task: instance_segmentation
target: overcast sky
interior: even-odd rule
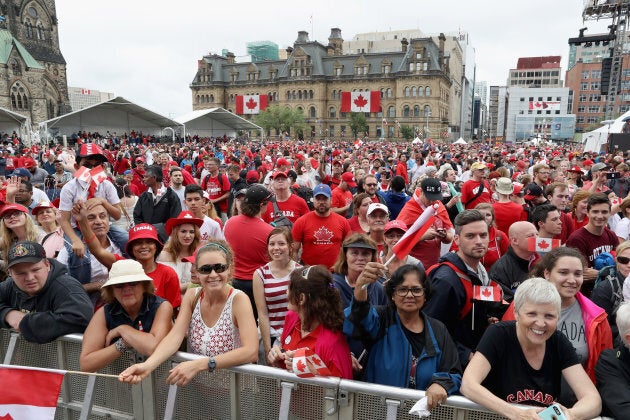
[[[238,57],[246,55],[246,42],[268,40],[283,48],[294,43],[299,30],[309,31],[309,38],[327,45],[331,27],[339,27],[345,40],[351,39],[356,33],[409,29],[419,29],[426,34],[432,34],[464,31],[469,33],[470,41],[476,52],[477,80],[504,85],[510,68],[514,68],[518,57],[560,55],[565,71],[568,54],[568,38],[577,36],[579,27],[588,26],[587,34],[604,31],[609,22],[582,21],[582,0],[530,0],[525,2],[510,0],[325,0],[305,2],[278,0],[265,2],[257,0],[225,1],[195,0],[111,0],[107,1],[57,0],[60,46],[67,63],[68,85],[112,92],[166,116],[175,117],[192,111],[190,84],[196,73],[197,61],[209,52],[218,53],[225,47]]]

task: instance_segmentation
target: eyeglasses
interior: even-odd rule
[[[129,282],[112,285],[116,289],[121,289],[128,286],[130,287],[134,287],[142,282],[139,281],[135,281],[133,282]]]
[[[8,220],[12,218],[18,219],[22,214],[26,214],[25,213],[20,211],[16,211],[4,215],[2,218],[4,220]]]
[[[630,258],[628,257],[621,256],[617,256],[617,262],[621,264],[628,264],[630,262]]]
[[[367,187],[375,187],[378,185],[375,183],[365,183],[367,184],[363,184]]]
[[[226,264],[216,263],[218,264],[207,264],[197,268],[197,272],[200,274],[211,274],[213,270],[214,271],[218,274],[225,272],[228,268],[229,266]]]
[[[396,295],[400,297],[406,297],[410,291],[414,297],[420,297],[424,295],[425,291],[425,289],[421,287],[414,287],[410,288],[406,287],[399,287],[395,289]]]

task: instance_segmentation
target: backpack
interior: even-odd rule
[[[308,187],[302,186],[298,187],[300,188],[296,188],[292,187],[291,190],[292,192],[305,200],[308,206],[309,210],[313,210],[314,209],[313,198],[313,189]]]
[[[597,279],[595,280],[594,289],[598,287],[600,283],[607,281],[610,283],[611,288],[612,292],[613,304],[612,310],[610,315],[616,314],[617,310],[624,299],[623,294],[623,288],[619,281],[617,273],[616,265],[612,265],[610,266],[604,267],[599,271]]]

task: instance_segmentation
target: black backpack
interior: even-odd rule
[[[291,188],[292,192],[305,200],[309,208],[309,210],[313,210],[314,209],[313,198],[313,189],[308,187],[302,186],[298,187],[300,188]]]

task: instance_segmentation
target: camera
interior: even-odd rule
[[[609,179],[619,179],[620,177],[620,172],[609,172],[607,173],[606,174],[606,178]]]

